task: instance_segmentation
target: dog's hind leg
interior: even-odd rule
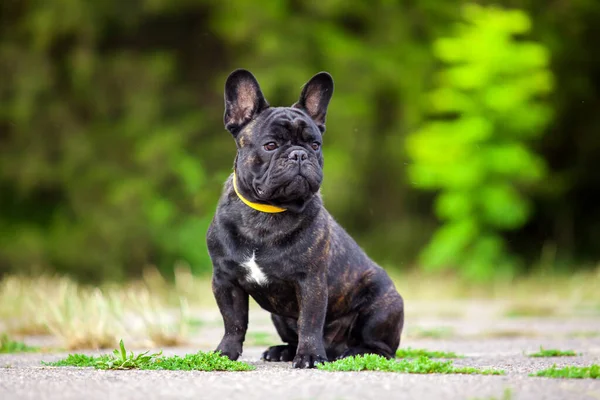
[[[397,349],[400,343],[400,338],[404,322],[404,309],[402,297],[391,287],[391,289],[377,298],[364,310],[360,312],[351,331],[348,343],[348,348],[337,358],[339,359],[351,356],[365,354],[377,354],[389,358],[394,358]]]
[[[263,353],[262,358],[266,361],[281,361],[285,362],[292,361],[295,356],[298,344],[297,321],[293,319],[271,314],[271,318],[278,333],[285,345],[271,346]]]

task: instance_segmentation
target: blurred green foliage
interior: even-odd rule
[[[408,138],[407,149],[414,161],[409,170],[412,182],[417,188],[442,189],[435,202],[435,210],[440,219],[448,221],[434,235],[420,257],[424,267],[456,267],[471,279],[488,279],[498,272],[512,272],[513,267],[498,230],[519,228],[526,222],[530,214],[531,205],[520,189],[525,185],[535,184],[544,177],[545,169],[544,161],[529,150],[527,141],[542,134],[551,114],[550,107],[538,99],[551,91],[554,79],[548,68],[549,60],[548,50],[539,44],[515,39],[515,35],[528,34],[531,23],[527,15],[519,10],[508,10],[471,4],[462,8],[465,22],[455,26],[455,36],[439,39],[434,44],[434,53],[446,66],[438,77],[438,88],[429,95],[430,112],[435,118]]]
[[[136,51],[126,48],[105,49],[107,40],[114,40],[111,30],[123,30],[120,35],[127,36],[129,25],[150,17],[159,10],[149,8],[131,9],[110,3],[61,0],[49,2],[15,2],[11,5],[20,17],[8,24],[14,29],[3,29],[0,57],[3,74],[1,119],[9,133],[3,140],[0,162],[0,184],[2,188],[0,228],[1,257],[15,270],[52,267],[94,278],[121,277],[127,272],[134,273],[152,261],[167,269],[178,259],[184,259],[195,269],[207,268],[209,259],[202,244],[215,196],[205,190],[206,172],[198,154],[190,151],[191,140],[205,119],[201,111],[191,107],[188,94],[175,81],[177,74],[173,50]]]
[[[600,118],[596,113],[600,100],[600,59],[595,38],[600,37],[600,3],[589,0],[548,3],[542,0],[503,0],[501,4],[526,11],[531,17],[531,38],[541,45],[496,43],[488,37],[463,39],[454,51],[451,32],[464,0],[438,0],[347,2],[336,0],[277,0],[260,3],[241,0],[139,0],[134,2],[69,0],[5,0],[0,5],[0,271],[51,271],[67,272],[84,279],[119,279],[139,273],[145,265],[155,264],[168,275],[177,261],[187,261],[196,273],[211,271],[204,238],[224,179],[231,170],[235,146],[222,124],[224,79],[231,70],[242,67],[255,72],[271,105],[293,104],[306,80],[321,69],[331,72],[337,84],[330,108],[324,146],[327,173],[322,192],[329,210],[379,263],[403,269],[411,267],[438,224],[435,214],[455,222],[473,206],[480,208],[475,224],[486,229],[482,246],[496,249],[506,237],[512,252],[536,262],[543,246],[553,245],[557,256],[580,263],[596,260],[600,253],[599,174],[594,172],[600,150]],[[470,151],[474,142],[483,146],[480,156],[470,154],[446,172],[459,180],[486,179],[485,191],[471,190],[477,200],[447,186],[434,207],[433,194],[412,188],[405,136],[420,129],[431,106],[446,109],[452,107],[476,107],[457,120],[446,137],[461,141],[428,148],[441,163],[455,155],[450,150]],[[523,57],[510,57],[505,67],[524,70],[516,64],[549,60],[557,84],[549,103],[554,122],[541,130],[550,112],[541,103],[529,102],[529,94],[552,82],[542,67],[527,77],[508,77],[504,86],[497,61],[505,52],[522,51]],[[438,59],[453,61],[467,50],[479,58],[474,67],[452,68],[438,76]],[[469,96],[456,98],[460,84],[475,85]],[[506,22],[524,30],[527,19],[512,16]],[[524,146],[529,134],[545,137]],[[527,110],[516,110],[513,103],[526,104]],[[439,89],[427,95],[434,82]],[[488,133],[494,140],[475,136]],[[479,31],[492,35],[492,27]],[[480,162],[486,167],[468,168]]]

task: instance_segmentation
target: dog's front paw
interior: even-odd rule
[[[263,360],[273,362],[288,362],[293,360],[296,353],[296,346],[288,345],[279,345],[277,346],[271,346],[263,353],[262,358]]]
[[[238,359],[242,353],[242,344],[237,341],[228,340],[224,338],[218,346],[216,350],[220,352],[224,356],[228,357],[229,359],[234,361]]]
[[[324,363],[328,361],[326,356],[322,355],[307,353],[302,353],[298,352],[293,360],[292,365],[293,368],[302,368],[300,369],[309,368],[315,368],[318,363]]]

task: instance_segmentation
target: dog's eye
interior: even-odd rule
[[[273,151],[277,149],[278,147],[277,143],[273,142],[270,142],[264,145],[264,149],[268,151]]]
[[[311,145],[312,149],[316,151],[320,148],[320,143],[316,142],[313,142]]]

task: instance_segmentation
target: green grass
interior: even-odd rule
[[[214,352],[199,352],[195,354],[188,354],[182,357],[178,356],[166,357],[162,356],[162,352],[150,354],[147,352],[135,355],[132,351],[128,354],[121,339],[119,349],[115,349],[112,354],[97,356],[89,356],[81,354],[71,354],[65,359],[48,363],[42,362],[43,365],[61,367],[67,366],[82,367],[93,367],[97,369],[112,369],[121,370],[130,369],[153,370],[188,370],[211,371],[249,371],[256,368],[243,362],[231,361],[226,357]]]
[[[571,333],[570,332],[567,336],[567,337],[572,338],[589,338],[600,337],[600,331],[576,331]]]
[[[557,307],[542,305],[522,304],[520,305],[515,305],[508,309],[504,314],[505,317],[512,318],[542,317],[548,317],[553,316],[557,314]]]
[[[193,329],[197,330],[204,327],[206,325],[204,321],[198,318],[194,318],[190,317],[188,320],[188,323],[191,329]]]
[[[156,363],[145,369],[178,370],[189,370],[212,371],[250,371],[256,368],[243,362],[235,361],[230,360],[226,357],[214,352],[199,352],[195,354],[188,354],[182,357],[177,356],[158,358]]]
[[[556,365],[552,366],[551,368],[538,371],[535,373],[529,375],[531,376],[557,378],[580,379],[589,378],[596,379],[600,379],[600,365],[596,364],[587,367],[583,367],[569,366],[561,368],[557,368]]]
[[[54,362],[46,362],[42,361],[42,365],[48,366],[63,367],[71,366],[76,367],[97,367],[97,366],[101,360],[104,361],[109,359],[111,357],[109,355],[105,355],[97,357],[80,354],[69,354],[67,358]]]
[[[408,332],[408,336],[414,338],[419,338],[442,339],[448,339],[455,336],[454,328],[449,327],[425,328],[416,327]]]
[[[61,342],[59,346],[73,353],[89,349],[116,348],[120,337],[137,346],[162,347],[175,345],[187,341],[190,331],[216,326],[223,328],[221,319],[201,321],[191,310],[217,308],[212,294],[210,277],[193,275],[189,267],[177,266],[174,272],[174,279],[165,279],[156,268],[145,269],[141,279],[116,283],[104,283],[97,287],[78,283],[65,276],[35,276],[8,275],[0,279],[0,323],[10,335],[50,335]],[[583,309],[586,315],[600,311],[600,293],[597,289],[598,270],[568,276],[562,275],[534,274],[514,280],[495,281],[485,285],[468,283],[452,275],[419,272],[398,274],[392,277],[404,296],[416,302],[412,312],[418,314],[423,312],[425,307],[428,315],[457,317],[463,314],[453,301],[462,302],[471,297],[492,300],[511,299],[511,308],[500,308],[494,312],[494,317],[503,315],[504,311],[513,316],[548,314],[550,308],[558,315],[571,315],[574,309]],[[535,332],[503,331],[470,335],[461,334],[450,327],[409,326],[406,333],[409,338],[444,339],[459,336],[474,338],[513,337],[531,337],[540,336]],[[571,337],[600,337],[600,332],[582,331],[565,334]],[[537,302],[543,297],[543,306],[528,306]],[[428,281],[426,288],[418,283]],[[252,300],[250,306],[259,308]]]
[[[473,335],[472,337],[483,338],[487,339],[492,338],[534,338],[540,335],[535,332],[521,330],[502,329],[498,330],[485,331],[478,334]]]
[[[414,349],[410,347],[398,349],[396,353],[396,357],[401,358],[415,358],[419,357],[436,358],[452,359],[457,358],[462,358],[465,356],[459,355],[453,352],[433,351],[422,349]]]
[[[484,398],[473,398],[469,400],[510,400],[513,398],[512,391],[510,388],[505,388],[502,397],[491,396],[483,399]]]
[[[564,350],[552,349],[545,349],[542,347],[540,347],[540,351],[535,353],[532,353],[527,356],[532,357],[556,357],[575,356],[577,355],[574,351],[570,350],[562,351]]]
[[[275,340],[272,335],[266,332],[248,332],[246,336],[246,345],[253,346],[267,346],[272,344]]]
[[[0,337],[0,353],[12,353],[29,352],[33,352],[41,350],[37,347],[29,346],[22,342],[14,341],[9,338],[7,334],[2,334]]]
[[[318,365],[317,368],[326,371],[371,371],[392,372],[418,374],[431,374],[435,373],[444,374],[471,374],[494,375],[503,375],[505,371],[486,369],[479,369],[471,367],[458,367],[454,366],[452,361],[436,361],[424,356],[420,356],[413,359],[407,359],[398,361],[394,360],[389,360],[381,356],[372,354],[365,354],[346,358],[333,362]]]

